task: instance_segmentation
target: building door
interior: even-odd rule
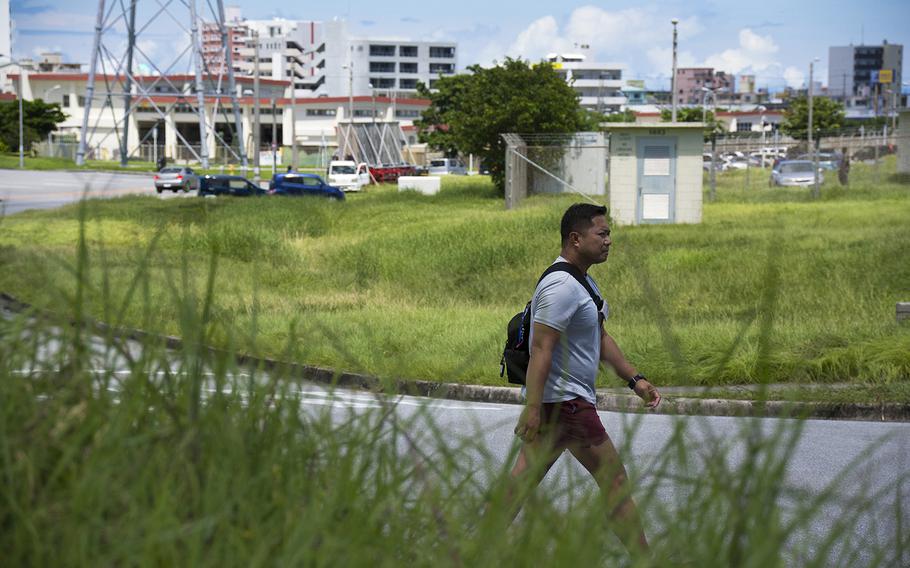
[[[673,223],[675,218],[676,170],[676,160],[677,154],[676,139],[663,137],[640,137],[638,141],[637,153],[638,157],[638,194],[636,218],[638,223]]]

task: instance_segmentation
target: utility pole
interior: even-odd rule
[[[292,68],[291,82],[291,100],[290,117],[291,127],[292,149],[292,168],[296,171],[298,160],[298,153],[296,137],[296,116],[295,112],[296,102],[296,77]]]
[[[672,91],[671,98],[672,103],[671,104],[671,122],[677,122],[677,29],[678,19],[674,18],[671,21],[673,28],[673,38],[672,61],[672,68],[671,87]]]
[[[375,92],[375,88],[373,84],[369,82],[369,87],[371,91],[371,95],[372,109],[371,111],[372,115],[372,122],[375,126],[376,120],[376,109]]]
[[[350,47],[350,60],[348,68],[349,72],[349,120],[353,128],[353,68],[354,64],[353,57],[353,44]]]
[[[276,172],[277,136],[276,133],[276,101],[274,97],[271,100],[272,136],[271,146],[272,166],[272,175],[274,176]]]
[[[18,116],[19,144],[19,168],[24,170],[24,130],[23,107],[23,83],[22,85],[24,71],[21,65],[19,65],[18,94]]]
[[[261,143],[260,112],[260,68],[259,45],[259,32],[253,29],[252,34],[254,45],[254,114],[253,141],[254,163],[253,167],[254,179],[255,184],[258,185],[260,181],[260,147]]]
[[[813,87],[814,63],[819,60],[816,58],[810,61],[809,72],[808,99],[808,113],[807,136],[810,151],[812,156],[813,166],[813,197],[817,199],[819,197],[818,174],[817,152],[813,143]]]

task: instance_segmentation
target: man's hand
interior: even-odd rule
[[[515,435],[527,443],[533,442],[539,432],[540,422],[540,407],[536,405],[528,405],[524,409],[514,430]]]
[[[652,409],[657,407],[662,399],[657,389],[650,382],[645,379],[642,379],[637,381],[634,387],[634,392],[646,402],[645,406]]]

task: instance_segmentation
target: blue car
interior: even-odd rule
[[[207,175],[199,177],[199,183],[198,196],[215,196],[226,195],[242,197],[266,195],[267,191],[261,188],[242,176],[224,175]]]
[[[310,195],[321,196],[340,201],[345,199],[344,193],[341,189],[327,184],[319,175],[291,172],[276,174],[271,179],[269,193],[276,195],[299,196]]]

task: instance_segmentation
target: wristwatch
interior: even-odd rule
[[[629,388],[634,391],[636,385],[638,381],[647,379],[644,376],[640,374],[635,374],[630,380],[629,378],[628,384]]]

